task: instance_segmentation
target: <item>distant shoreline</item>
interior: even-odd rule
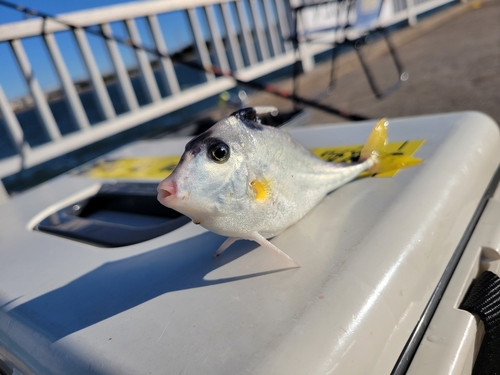
[[[25,96],[9,101],[15,114],[31,110],[35,107],[34,100],[30,93]],[[65,95],[64,91],[62,87],[57,87],[44,92],[45,99],[50,103],[64,99]],[[79,94],[87,92],[93,89],[90,79],[84,79],[73,82],[77,92]],[[102,76],[106,86],[116,82],[116,76],[112,73],[110,73]],[[129,76],[132,78],[140,74],[138,68],[135,68],[129,71]]]

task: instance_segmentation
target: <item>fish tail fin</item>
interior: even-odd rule
[[[388,121],[384,118],[376,123],[369,136],[361,151],[359,159],[360,162],[364,162],[368,159],[374,159],[374,164],[369,170],[369,172],[374,173],[378,173],[378,167],[386,154],[385,150],[387,142],[387,133]]]
[[[372,158],[374,162],[373,166],[368,169],[368,172],[373,173],[381,173],[410,167],[417,164],[421,163],[422,159],[404,155],[395,155],[386,153],[388,120],[384,118],[377,122],[367,140],[361,151],[359,161],[362,162],[368,159]]]

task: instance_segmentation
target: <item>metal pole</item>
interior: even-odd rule
[[[53,34],[45,34],[43,37],[58,75],[68,103],[70,107],[75,121],[79,128],[83,130],[88,129],[90,126],[88,119],[72,79],[67,69],[54,36]]]
[[[34,100],[37,111],[51,140],[57,140],[61,138],[61,133],[54,118],[44,94],[39,85],[38,81],[34,75],[29,61],[20,40],[15,39],[10,41],[11,46],[22,73]]]

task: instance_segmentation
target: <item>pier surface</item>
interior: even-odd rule
[[[326,91],[330,76],[330,61],[320,62],[313,71],[303,74],[299,81],[299,94],[309,99],[319,98],[322,103],[370,118],[413,116],[420,115],[471,110],[479,111],[488,114],[500,125],[500,1],[492,0],[483,2],[476,1],[453,5],[420,19],[415,26],[403,28],[392,33],[390,37],[410,78],[385,99],[377,99],[370,89],[366,77],[354,52],[344,53],[336,62],[337,80],[332,94],[328,95]],[[386,51],[385,43],[378,42],[363,49],[381,85],[386,85],[397,78],[397,72]],[[284,110],[292,108],[290,102],[266,93],[256,93],[249,98],[248,105],[275,105]],[[311,124],[344,122],[348,120],[309,107]],[[291,79],[278,82],[279,87],[291,89]]]

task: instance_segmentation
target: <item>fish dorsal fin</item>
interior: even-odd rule
[[[388,123],[387,119],[384,118],[378,121],[374,127],[361,151],[361,154],[359,160],[363,161],[371,157],[375,157],[377,160],[381,157],[385,155],[385,150],[387,142],[387,131]]]
[[[232,113],[230,116],[233,116],[240,120],[254,122],[260,125],[261,121],[258,115],[262,115],[270,113],[274,114],[278,111],[276,107],[268,106],[257,106],[255,107],[249,107],[241,109]]]

